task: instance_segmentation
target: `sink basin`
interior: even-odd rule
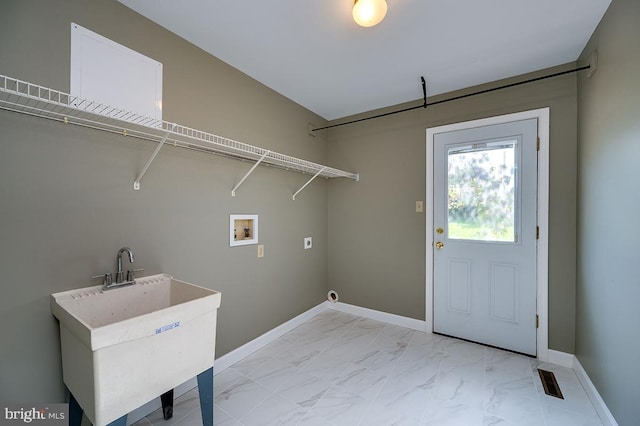
[[[63,369],[63,380],[91,422],[96,426],[106,425],[213,366],[214,361],[217,312],[221,299],[219,292],[177,280],[165,273],[136,279],[134,285],[105,291],[100,286],[88,287],[50,295],[53,315],[59,320]]]

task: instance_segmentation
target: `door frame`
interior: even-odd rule
[[[426,332],[433,333],[433,282],[434,262],[433,237],[434,219],[433,208],[434,188],[433,184],[434,156],[433,150],[434,144],[434,138],[436,134],[535,118],[538,118],[538,136],[540,140],[540,147],[538,153],[537,210],[537,225],[539,229],[539,237],[536,250],[536,272],[538,328],[536,333],[537,339],[537,358],[542,361],[547,361],[549,357],[548,340],[548,255],[549,171],[549,114],[550,108],[538,109],[435,127],[426,129],[426,191],[425,206],[431,206],[425,209],[425,278],[426,296],[425,314]]]

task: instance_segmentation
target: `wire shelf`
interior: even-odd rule
[[[151,118],[118,108],[73,96],[67,93],[6,76],[0,74],[0,108],[29,115],[58,121],[157,142],[162,144],[169,143],[175,146],[239,159],[255,161],[259,163],[306,174],[328,178],[340,177],[358,180],[358,174],[344,171],[244,143],[203,131],[183,126],[178,124]]]

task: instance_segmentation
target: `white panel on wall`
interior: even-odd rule
[[[70,94],[88,100],[94,101],[158,120],[162,120],[162,67],[161,63],[106,38],[72,22],[71,27],[71,51]],[[82,109],[87,106],[79,105]]]

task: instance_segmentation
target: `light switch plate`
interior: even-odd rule
[[[423,202],[424,201],[416,201],[416,212],[423,212],[424,207]]]
[[[312,237],[305,237],[304,240],[304,249],[311,249],[312,247]]]
[[[259,258],[263,258],[264,256],[264,245],[262,244],[257,246],[257,257]]]

